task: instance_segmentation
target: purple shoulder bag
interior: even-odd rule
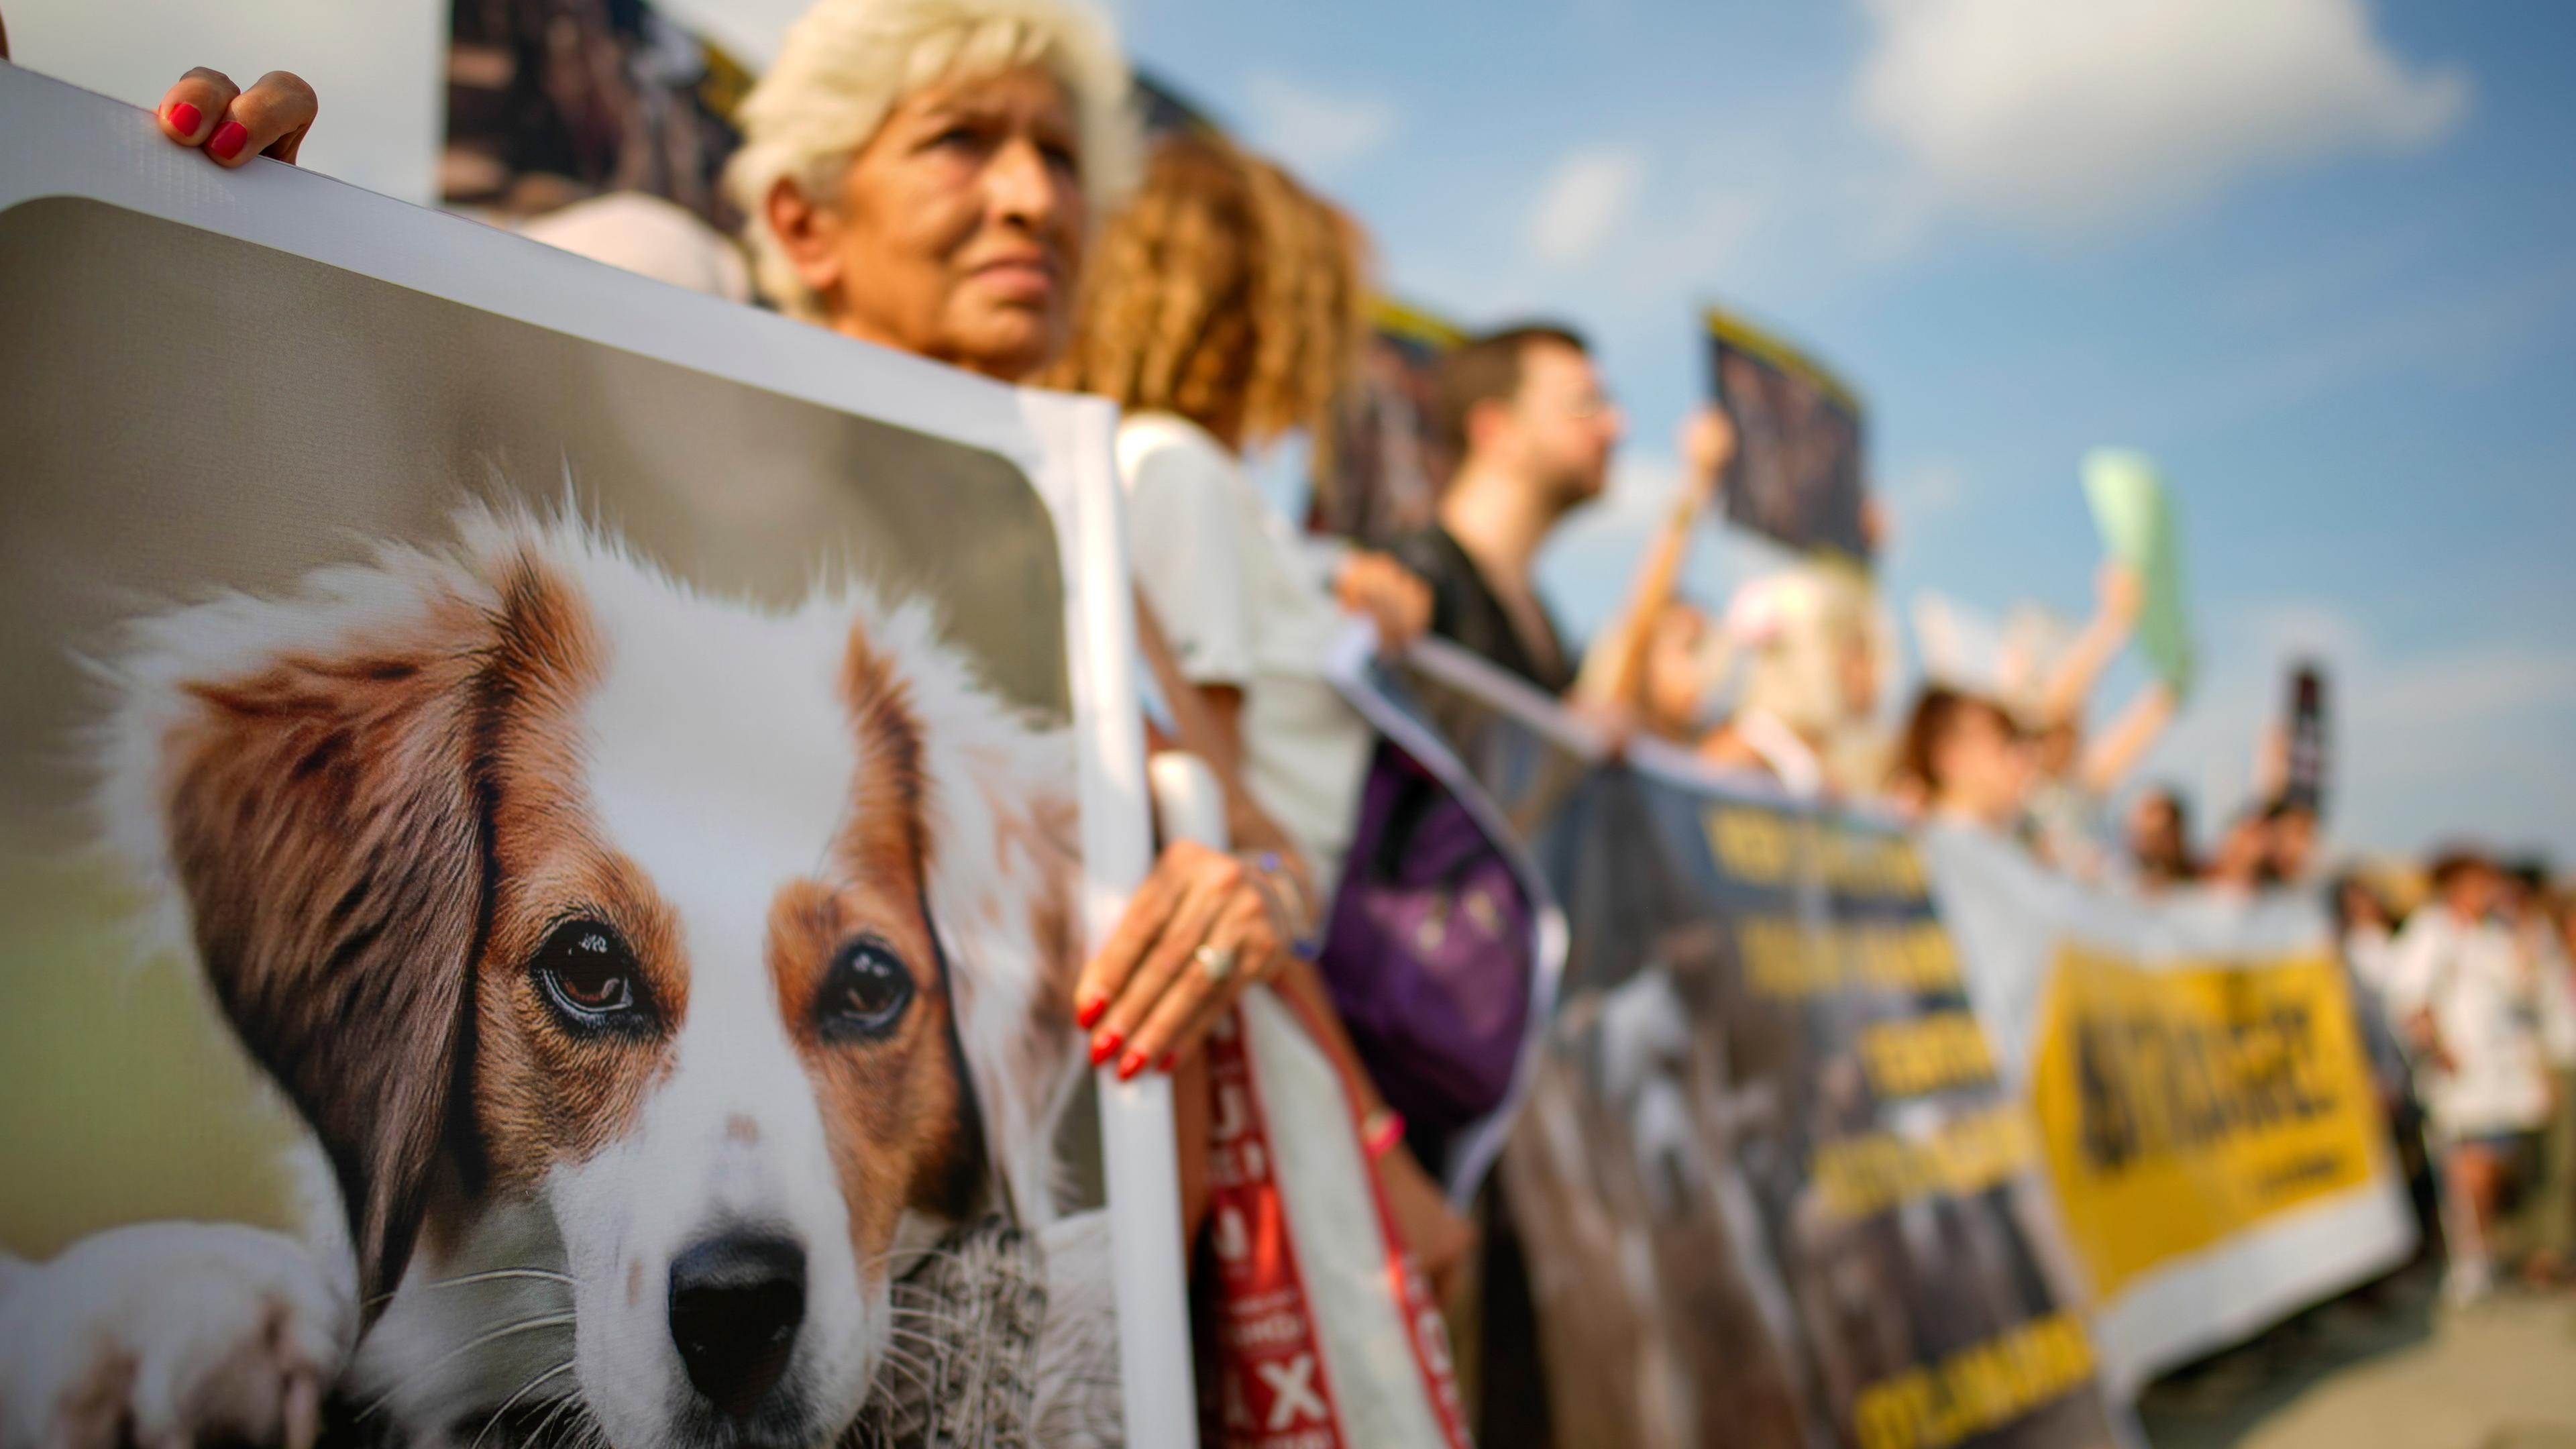
[[[1531,1007],[1534,944],[1532,904],[1502,851],[1453,792],[1401,749],[1381,739],[1365,783],[1354,840],[1337,893],[1319,965],[1337,1008],[1380,1092],[1407,1119],[1408,1137],[1435,1173],[1448,1138],[1501,1106],[1511,1085]]]

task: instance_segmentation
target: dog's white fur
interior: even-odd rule
[[[795,1440],[820,1443],[842,1432],[888,1365],[887,1279],[949,1226],[906,1210],[892,1255],[858,1261],[829,1121],[789,1034],[763,948],[780,883],[812,874],[851,809],[862,744],[839,685],[853,630],[888,667],[919,727],[929,853],[924,895],[950,970],[951,1003],[1001,1207],[1034,1230],[1049,1222],[1054,1125],[1078,1073],[1079,1035],[1039,1010],[1061,969],[1034,936],[1032,901],[1049,886],[1028,807],[1069,791],[1074,756],[1064,732],[1035,726],[990,695],[941,636],[930,608],[843,586],[782,615],[692,592],[577,523],[473,512],[453,553],[387,547],[369,564],[317,571],[293,598],[233,596],[139,621],[115,663],[124,699],[105,744],[104,822],[118,851],[160,884],[169,931],[188,931],[164,819],[171,735],[197,707],[191,685],[250,675],[283,656],[331,656],[457,596],[496,611],[495,583],[513,558],[534,558],[579,598],[604,646],[605,671],[580,703],[577,751],[597,835],[637,867],[677,919],[689,993],[666,1063],[618,1138],[582,1160],[555,1165],[534,1193],[470,1205],[462,1232],[424,1237],[341,1377],[341,1392],[388,1416],[410,1443],[469,1446],[463,1430],[508,1408],[558,1407],[573,1424],[586,1414],[615,1449],[733,1443],[692,1413],[661,1286],[674,1255],[726,1224],[751,1222],[788,1233],[807,1253],[806,1311],[788,1371]],[[106,1238],[0,1286],[0,1321],[17,1333],[59,1333],[43,1314],[81,1294],[126,1308],[91,1314],[92,1359],[42,1365],[17,1342],[0,1342],[0,1442],[65,1431],[54,1406],[99,1374],[98,1353],[223,1360],[243,1335],[297,1347],[268,1373],[273,1404],[358,1321],[346,1232],[335,1223],[296,1261],[270,1236],[207,1227],[197,1250],[233,1281],[268,1285],[254,1314],[235,1303],[199,1320],[163,1311],[146,1280],[153,1254],[116,1255]],[[225,1412],[219,1383],[160,1388],[153,1432],[228,1426],[295,1437],[282,1409]]]

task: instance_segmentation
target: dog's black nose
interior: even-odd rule
[[[805,1264],[803,1250],[794,1242],[776,1237],[726,1236],[695,1245],[674,1259],[670,1272],[669,1313],[671,1333],[690,1382],[720,1409],[737,1417],[748,1417],[785,1372],[805,1308]]]

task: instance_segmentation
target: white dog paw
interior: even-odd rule
[[[146,1449],[180,1449],[215,1438],[310,1449],[318,1432],[323,1395],[347,1357],[357,1311],[302,1242],[272,1232],[232,1224],[154,1223],[111,1230],[82,1240],[51,1261],[13,1276],[0,1303],[0,1449],[110,1449],[129,1441]]]

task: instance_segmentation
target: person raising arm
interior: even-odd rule
[[[1657,633],[1674,603],[1694,524],[1715,497],[1735,450],[1736,435],[1724,411],[1707,405],[1686,420],[1680,437],[1685,472],[1669,511],[1643,554],[1627,604],[1585,654],[1572,694],[1576,705],[1604,713],[1633,712],[1644,716],[1650,728],[1656,723],[1649,693],[1650,661]]]

